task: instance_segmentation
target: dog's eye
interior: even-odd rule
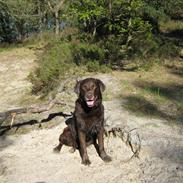
[[[82,88],[86,90],[87,88],[86,84],[85,86],[84,84]]]

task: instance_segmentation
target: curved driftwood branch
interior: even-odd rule
[[[66,88],[65,88],[67,83],[71,80],[75,80],[78,79],[74,76],[75,77],[68,78],[61,82],[58,88],[57,87],[57,92],[50,100],[50,101],[45,104],[33,106],[28,107],[24,107],[10,110],[4,112],[0,112],[0,126],[7,118],[11,117],[11,127],[13,124],[14,120],[16,116],[16,115],[26,113],[40,113],[51,110],[55,105],[59,105],[71,107],[73,108],[75,106],[71,104],[67,102],[67,103],[56,98],[60,98],[59,97],[58,95],[63,92],[65,92]]]
[[[16,116],[16,115],[26,113],[40,113],[51,110],[55,105],[70,106],[74,107],[73,106],[69,104],[62,101],[56,100],[58,99],[52,99],[54,100],[50,100],[47,104],[40,105],[38,106],[34,106],[23,108],[13,109],[5,112],[1,112],[0,115],[0,120],[1,124],[9,117],[11,117],[11,127],[13,124],[14,120]]]
[[[126,145],[129,146],[133,154],[127,161],[131,160],[134,156],[135,157],[139,158],[139,154],[141,149],[141,139],[139,133],[137,132],[137,128],[134,128],[130,130],[124,129],[126,128],[116,127],[110,127],[106,126],[105,131],[105,136],[110,138],[111,134],[115,137],[119,137],[123,142],[125,142]]]

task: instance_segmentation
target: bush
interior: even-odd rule
[[[72,52],[74,60],[74,61],[77,65],[86,64],[87,64],[88,60],[94,60],[102,64],[105,58],[104,51],[104,50],[97,45],[95,44],[84,43],[81,43],[77,44],[73,44],[72,48]]]
[[[79,43],[79,45],[77,41],[73,42],[73,41],[69,42],[63,39],[58,40],[51,40],[45,47],[43,52],[38,63],[39,65],[37,69],[29,75],[29,78],[33,84],[32,92],[35,94],[39,94],[41,92],[46,94],[57,86],[60,80],[70,76],[76,73],[80,74],[81,69],[78,66],[82,67],[82,71],[85,67],[84,73],[85,71],[94,72],[107,72],[111,69],[105,65],[102,65],[104,58],[104,54],[103,49],[96,45],[89,44]],[[82,66],[87,66],[83,67]]]
[[[57,84],[60,81],[58,80],[64,78],[72,71],[74,67],[70,46],[70,44],[63,42],[58,41],[51,45],[47,46],[43,54],[40,59],[39,66],[35,72],[31,73],[29,77],[31,81],[33,84],[33,93],[37,93],[41,91],[43,92],[47,92],[54,88]]]
[[[100,72],[105,73],[111,71],[110,67],[105,65],[100,65],[99,62],[95,61],[90,61],[88,62],[87,62],[86,66],[88,71],[91,72]]]
[[[156,54],[158,57],[165,58],[171,58],[176,57],[178,56],[179,48],[180,50],[179,46],[175,45],[178,44],[172,40],[164,39],[166,40],[161,39],[159,45],[158,49],[156,50]]]
[[[122,42],[120,38],[118,37],[116,37],[112,35],[104,39],[100,42],[100,47],[103,48],[105,55],[105,60],[107,60],[107,63],[112,65],[119,61],[119,60],[123,60],[121,59],[125,58],[126,53],[123,52],[121,42]]]

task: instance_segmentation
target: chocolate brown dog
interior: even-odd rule
[[[107,162],[111,160],[110,156],[107,155],[104,148],[104,107],[102,103],[102,93],[105,89],[105,85],[101,80],[93,78],[88,78],[77,82],[75,87],[75,91],[78,95],[78,98],[75,103],[75,110],[72,118],[66,121],[67,126],[68,125],[60,136],[59,141],[60,142],[58,146],[53,149],[56,151],[60,151],[62,145],[72,146],[75,149],[79,150],[82,161],[83,164],[88,165],[91,163],[88,156],[86,147],[91,144],[94,144],[97,152],[102,159]]]

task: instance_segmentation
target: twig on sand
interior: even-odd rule
[[[124,142],[125,142],[126,145],[129,146],[133,154],[128,160],[125,160],[125,162],[127,162],[134,158],[135,157],[139,158],[139,154],[141,149],[141,139],[139,134],[136,130],[138,129],[136,128],[134,128],[130,130],[126,130],[125,128],[119,127],[110,127],[112,128],[107,127],[106,129],[105,127],[105,136],[110,137],[111,135],[111,133],[114,137],[118,137]]]

